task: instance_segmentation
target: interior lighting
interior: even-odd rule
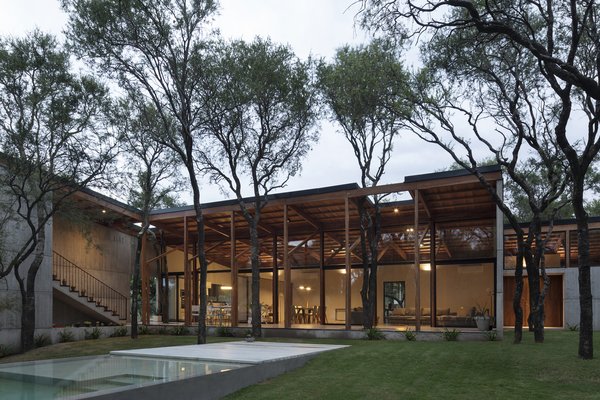
[[[420,269],[424,271],[431,271],[431,264],[427,263],[426,264],[422,264],[420,265]]]
[[[399,213],[399,209],[398,208],[394,208],[393,212],[395,213]]]
[[[300,290],[304,290],[306,288],[302,285],[300,286],[299,287]]]
[[[106,214],[107,212],[106,208],[105,210],[104,208],[102,211],[103,214]]]
[[[232,286],[221,286],[221,289],[224,290],[232,290]]]

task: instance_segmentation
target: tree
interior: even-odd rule
[[[252,335],[261,336],[260,275],[260,241],[258,235],[261,212],[268,200],[267,195],[274,190],[284,187],[291,177],[301,170],[301,161],[318,137],[313,128],[318,114],[315,108],[315,92],[311,77],[311,62],[300,62],[288,47],[273,44],[268,40],[257,38],[251,43],[237,41],[227,45],[221,45],[210,59],[210,67],[203,85],[204,91],[207,138],[200,160],[204,169],[214,181],[222,183],[236,195],[243,216],[248,224],[250,238],[252,278]],[[245,179],[249,180],[252,195],[249,203],[243,196]]]
[[[331,112],[332,118],[339,124],[346,139],[351,145],[361,172],[361,184],[364,188],[378,185],[385,171],[385,167],[391,156],[393,148],[393,143],[403,122],[404,113],[409,114],[406,99],[408,76],[401,62],[397,49],[389,42],[375,40],[370,45],[351,48],[347,46],[338,50],[332,64],[320,66],[319,74],[323,97]],[[361,248],[363,268],[363,282],[361,292],[363,308],[363,324],[365,328],[371,328],[375,320],[378,248],[381,240],[381,203],[383,196],[374,194],[371,202],[369,198],[360,198],[357,204],[360,217]]]
[[[33,348],[36,309],[35,294],[35,279],[42,265],[46,251],[46,233],[53,215],[60,209],[73,193],[87,186],[99,183],[115,155],[115,142],[107,125],[108,96],[106,88],[89,76],[77,76],[70,71],[69,55],[52,36],[35,31],[24,38],[0,40],[0,146],[2,153],[0,178],[3,197],[12,205],[8,211],[24,231],[23,238],[12,251],[1,254],[0,265],[0,277],[13,273],[19,286],[21,297],[21,350],[26,351]]]
[[[132,281],[131,322],[131,337],[135,339],[138,335],[138,299],[140,286],[141,254],[144,248],[143,244],[149,235],[156,239],[150,225],[150,212],[154,209],[172,204],[175,196],[182,185],[178,178],[177,168],[179,164],[179,159],[172,149],[160,143],[159,139],[171,134],[161,131],[164,127],[159,114],[151,104],[145,103],[142,97],[137,94],[133,93],[120,102],[115,120],[119,127],[122,150],[127,156],[125,162],[128,167],[124,177],[124,182],[129,194],[129,204],[139,209],[142,221],[137,237],[137,242]],[[141,282],[145,286],[148,282]]]
[[[117,80],[123,88],[139,90],[155,108],[160,118],[164,133],[169,135],[161,139],[164,144],[170,147],[177,153],[186,169],[193,194],[193,203],[197,228],[197,248],[200,265],[200,304],[198,332],[198,344],[206,343],[206,287],[207,263],[204,248],[204,224],[200,200],[200,188],[195,167],[197,144],[202,115],[201,100],[198,96],[203,73],[202,60],[205,48],[204,28],[207,21],[216,10],[216,3],[211,0],[170,0],[157,2],[137,0],[62,0],[63,7],[69,14],[69,25],[67,35],[78,54],[86,57],[104,74]]]
[[[476,32],[479,43],[483,47],[500,45],[511,46],[535,63],[539,80],[544,82],[555,101],[557,119],[553,133],[553,142],[564,155],[573,186],[571,201],[577,221],[580,319],[579,356],[585,359],[593,358],[593,320],[591,283],[589,260],[589,240],[588,217],[584,205],[585,180],[591,164],[600,150],[600,138],[598,134],[600,119],[600,77],[597,66],[597,60],[600,53],[600,42],[597,27],[600,7],[595,0],[570,1],[566,2],[553,0],[518,2],[506,0],[491,3],[458,0],[432,1],[427,0],[409,1],[405,5],[398,1],[366,0],[362,2],[365,11],[364,20],[379,28],[395,33],[403,18],[412,21],[419,35],[426,32],[434,34],[449,30],[458,33],[472,30]],[[573,103],[579,106],[587,118],[587,126],[581,129],[581,135],[568,135],[568,126],[573,110]]]

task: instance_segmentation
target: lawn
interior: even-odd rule
[[[308,362],[305,367],[230,395],[227,399],[359,399],[426,399],[430,398],[461,399],[499,398],[506,399],[541,398],[564,399],[598,399],[600,392],[600,336],[596,332],[595,345],[597,359],[584,362],[576,357],[578,332],[562,331],[547,331],[546,344],[534,344],[530,335],[526,336],[523,344],[512,345],[512,336],[509,332],[502,342],[441,342],[302,340],[308,342],[351,344],[350,348],[325,353]],[[111,350],[172,345],[191,344],[195,342],[195,337],[163,336],[143,336],[136,341],[126,338],[114,338],[62,344],[40,348],[26,354],[2,358],[2,363],[35,359],[104,354]],[[213,342],[225,339],[211,338]]]

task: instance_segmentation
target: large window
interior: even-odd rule
[[[552,232],[547,240],[544,251],[544,260],[546,268],[562,268],[566,267],[566,254],[565,250],[566,236],[566,232]],[[504,236],[504,269],[516,269],[517,243],[516,234],[512,234]]]

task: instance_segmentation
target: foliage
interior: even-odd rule
[[[84,335],[85,340],[96,340],[102,337],[102,332],[98,327],[94,327],[91,331],[85,330]]]
[[[407,328],[404,332],[405,339],[408,341],[416,341],[417,339],[417,337],[415,333],[409,328]]]
[[[51,344],[52,344],[52,342],[50,336],[42,333],[34,336],[34,347],[37,348],[47,346]]]
[[[173,327],[170,333],[172,334],[170,335],[180,336],[184,336],[189,334],[189,332],[188,328],[184,325],[179,325],[174,327]]]
[[[497,331],[493,329],[492,330],[486,331],[484,333],[488,341],[496,341],[497,339]]]
[[[0,344],[0,358],[6,357],[7,356],[13,353],[12,349],[8,346],[3,344]]]
[[[579,325],[577,324],[567,324],[566,326],[569,331],[575,332],[579,331]]]
[[[456,329],[449,330],[448,328],[445,328],[442,334],[443,339],[447,341],[457,341],[461,331]]]
[[[162,325],[158,328],[157,334],[158,333],[160,335],[164,335],[168,334],[168,330],[166,326]]]
[[[368,329],[365,329],[365,338],[368,340],[385,340],[386,338],[384,333],[380,330],[374,327],[372,327]]]
[[[73,332],[67,329],[58,332],[58,339],[59,343],[64,343],[71,342],[75,341],[75,337]]]
[[[120,326],[116,328],[115,329],[110,335],[110,337],[123,337],[128,335],[128,330],[126,326]]]
[[[225,326],[219,326],[217,329],[217,336],[222,337],[233,337],[234,335],[230,328]]]
[[[139,328],[139,334],[142,335],[147,335],[151,334],[151,333],[150,329],[148,325],[141,325]]]

